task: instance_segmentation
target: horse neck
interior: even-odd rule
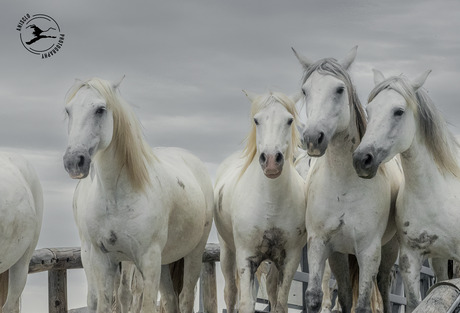
[[[100,185],[104,189],[106,193],[115,192],[119,183],[120,179],[127,179],[126,173],[123,173],[123,166],[121,166],[116,157],[115,149],[114,147],[110,147],[106,149],[97,153],[94,158],[94,164],[91,171],[94,171],[94,174]]]
[[[423,142],[419,135],[417,134],[408,150],[401,153],[401,165],[403,169],[405,180],[405,190],[424,192],[426,186],[430,191],[435,183],[436,184],[443,175],[438,168],[431,153]]]
[[[266,194],[269,198],[273,197],[273,198],[277,197],[281,194],[285,194],[285,190],[290,187],[291,171],[293,168],[290,161],[286,160],[285,161],[281,175],[275,179],[271,179],[265,176],[260,166],[259,161],[259,156],[257,153],[247,170],[248,177],[253,177],[254,184],[251,188],[262,194]]]
[[[353,166],[353,162],[352,155],[354,151],[359,144],[360,140],[358,131],[354,120],[351,120],[349,126],[346,130],[341,132],[334,135],[329,143],[324,156],[325,160],[330,168],[335,169],[335,171],[349,177],[351,172],[351,175],[356,174]]]

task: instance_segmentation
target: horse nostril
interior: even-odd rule
[[[265,153],[261,153],[259,160],[260,163],[263,164],[266,162],[266,157]]]
[[[276,163],[281,163],[283,161],[283,157],[282,153],[278,152],[276,155],[275,159]]]
[[[324,138],[324,132],[320,132],[319,135],[318,139],[318,143],[319,145],[323,142]]]
[[[83,167],[83,166],[85,162],[85,157],[82,155],[81,154],[78,158],[78,162],[77,165],[79,168]]]
[[[366,167],[368,167],[372,164],[373,160],[373,158],[372,154],[368,153],[368,155],[367,153],[363,159],[363,162]]]

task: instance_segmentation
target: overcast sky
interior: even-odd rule
[[[242,1],[35,1],[3,1],[0,8],[1,55],[0,60],[0,145],[2,150],[19,152],[26,156],[38,171],[44,190],[45,208],[42,232],[37,248],[49,247],[78,246],[79,240],[71,209],[72,194],[76,184],[63,169],[62,156],[66,146],[66,125],[63,109],[65,95],[76,79],[87,79],[95,76],[114,81],[126,75],[121,87],[121,94],[133,105],[143,125],[146,139],[152,146],[177,146],[189,149],[206,163],[213,177],[218,163],[235,150],[241,148],[241,143],[249,129],[249,103],[241,89],[262,93],[271,89],[291,94],[299,90],[302,70],[292,52],[291,47],[314,60],[325,57],[342,58],[353,46],[358,45],[358,54],[352,70],[352,76],[362,102],[366,103],[367,96],[373,85],[371,68],[377,68],[387,75],[404,73],[413,78],[428,69],[433,70],[425,85],[430,95],[451,124],[454,131],[459,133],[460,111],[458,102],[460,75],[460,1],[369,1],[280,1],[270,0]],[[27,14],[47,14],[56,20],[65,36],[64,44],[56,55],[44,60],[26,50],[21,43],[16,25]],[[30,274],[23,301],[23,313],[39,313],[47,311],[46,275]],[[84,281],[81,274],[71,272],[69,295],[71,308],[85,306]],[[210,241],[217,241],[214,233]]]

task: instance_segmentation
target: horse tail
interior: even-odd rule
[[[7,296],[8,292],[9,274],[9,270],[6,270],[6,271],[0,274],[0,308],[2,308],[6,301]]]
[[[359,266],[355,255],[349,255],[349,261],[350,277],[352,285],[353,303],[351,312],[354,312],[358,301],[359,291]],[[372,313],[383,313],[383,302],[377,283],[376,278],[374,278],[372,286],[371,296],[370,303]]]

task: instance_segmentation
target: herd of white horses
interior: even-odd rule
[[[420,271],[423,260],[428,257],[438,280],[447,280],[447,259],[460,260],[460,174],[459,145],[422,86],[430,71],[413,80],[400,76],[385,78],[380,71],[374,70],[374,88],[365,107],[361,105],[348,71],[356,56],[356,46],[341,61],[331,58],[312,61],[293,50],[304,71],[300,93],[291,97],[278,92],[259,95],[245,92],[251,103],[251,127],[244,150],[235,153],[223,161],[218,170],[214,187],[205,165],[189,152],[176,148],[150,148],[144,140],[139,122],[129,105],[118,95],[118,85],[96,78],[75,84],[68,94],[65,108],[68,119],[68,145],[64,155],[64,167],[71,177],[80,180],[74,194],[73,209],[81,241],[82,260],[88,283],[88,312],[110,313],[115,298],[123,312],[156,312],[158,292],[161,296],[161,312],[178,313],[193,313],[196,284],[200,274],[203,253],[213,221],[218,231],[221,253],[220,258],[225,284],[223,291],[227,312],[254,313],[256,301],[255,289],[256,271],[264,260],[271,260],[271,266],[267,279],[267,289],[272,312],[286,313],[290,286],[300,261],[302,246],[308,245],[309,282],[305,297],[309,312],[317,313],[329,300],[327,283],[322,285],[325,271],[332,270],[338,284],[338,299],[342,312],[372,313],[372,295],[379,289],[385,313],[391,312],[389,297],[391,269],[398,256],[407,300],[406,312],[412,312],[420,301]],[[43,210],[43,198],[40,182],[30,164],[18,155],[0,154],[0,273],[9,269],[8,295],[2,313],[18,313],[19,299],[26,282],[29,262],[39,237]],[[307,116],[305,125],[301,125],[295,105],[302,97]],[[353,265],[348,255],[354,255],[359,271],[357,285],[350,279]],[[181,275],[179,288],[175,285],[176,275]]]

